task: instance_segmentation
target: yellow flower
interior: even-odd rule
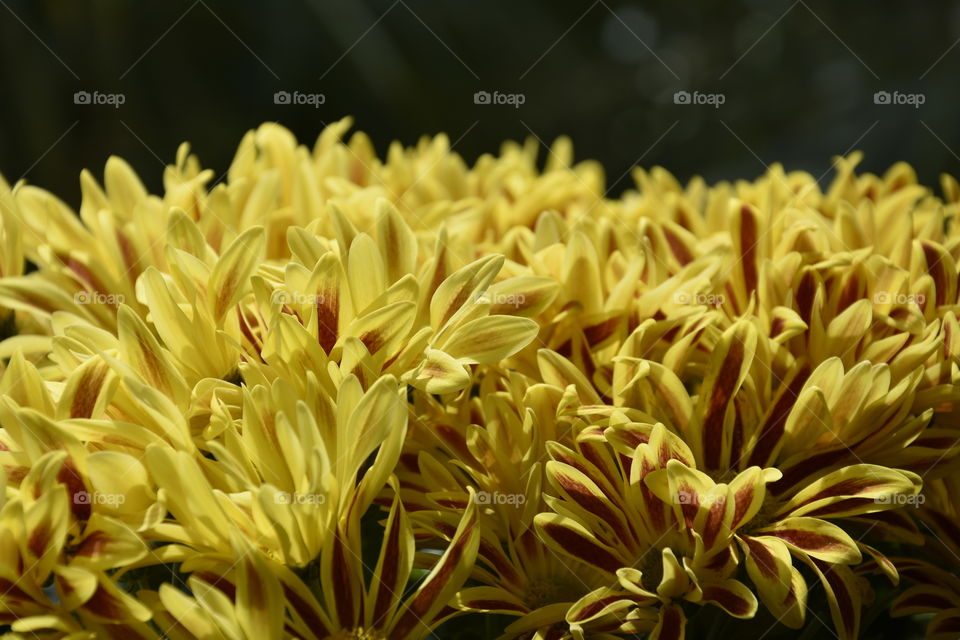
[[[599,164],[574,161],[570,140],[558,139],[539,170],[537,140],[509,144],[469,166],[442,134],[377,157],[372,142],[345,119],[326,128],[311,149],[278,124],[267,123],[244,136],[222,181],[181,144],[157,194],[150,194],[132,168],[117,157],[108,159],[101,184],[84,170],[79,211],[32,184],[0,184],[0,632],[12,637],[420,639],[456,615],[510,615],[504,639],[682,638],[690,614],[705,604],[736,626],[764,609],[795,629],[810,617],[807,578],[822,582],[838,638],[855,638],[876,572],[898,585],[895,614],[934,613],[931,634],[949,637],[960,615],[956,566],[933,566],[918,546],[957,552],[955,467],[960,453],[959,184],[945,176],[939,198],[902,162],[881,175],[855,173],[861,154],[836,159],[832,184],[775,164],[756,180],[710,185],[698,177],[683,185],[662,168],[634,170],[635,190],[609,198]],[[363,553],[375,533],[383,533],[374,568],[363,567]],[[372,520],[381,506],[390,512],[379,531]]]
[[[156,599],[162,607],[156,618],[159,623],[183,638],[204,638],[212,635],[239,640],[279,640],[292,634],[303,639],[372,640],[418,640],[428,637],[435,627],[454,613],[445,605],[468,577],[480,539],[475,506],[472,499],[443,555],[428,562],[429,570],[414,592],[406,595],[406,587],[415,564],[415,543],[410,521],[398,497],[394,499],[385,527],[382,545],[369,584],[365,584],[357,517],[326,529],[323,553],[314,565],[297,574],[274,562],[243,543],[235,541],[235,561],[203,562],[193,564],[198,570],[188,581],[192,596],[168,584],[162,585]]]
[[[0,503],[0,619],[16,633],[59,633],[62,637],[101,625],[112,626],[141,623],[151,618],[150,610],[122,587],[122,569],[136,563],[148,554],[148,547],[136,533],[102,505],[121,502],[126,494],[104,494],[93,489],[83,475],[83,466],[62,451],[51,451],[38,458],[17,489],[10,492],[4,474],[0,474],[5,497]]]
[[[587,439],[573,449],[554,444],[549,447],[552,459],[547,465],[547,475],[554,495],[547,501],[554,513],[541,513],[535,520],[538,537],[556,553],[590,565],[607,575],[608,585],[589,592],[569,609],[565,617],[574,635],[591,626],[608,624],[612,615],[619,623],[622,632],[649,631],[659,638],[681,637],[685,618],[678,604],[683,601],[714,604],[735,617],[751,618],[757,610],[757,600],[747,587],[733,577],[736,559],[730,547],[732,534],[744,519],[749,519],[762,503],[764,482],[776,478],[755,468],[744,471],[728,485],[716,483],[688,467],[693,461],[689,449],[661,425],[652,426],[622,422],[609,428],[617,433],[617,448]],[[736,492],[751,493],[746,505],[734,509]],[[640,441],[636,446],[625,445],[630,440]]]
[[[478,395],[464,408],[486,428],[468,427],[464,420],[429,396],[418,395],[415,399],[419,409],[401,466],[402,494],[407,504],[418,509],[411,515],[416,531],[449,540],[454,536],[457,513],[468,504],[470,485],[477,487],[478,521],[484,534],[479,545],[478,560],[471,576],[480,586],[466,587],[457,597],[455,606],[466,611],[503,614],[519,618],[507,627],[507,637],[520,637],[530,633],[547,633],[557,625],[563,625],[567,609],[582,596],[585,584],[595,586],[605,585],[604,575],[588,564],[557,555],[538,540],[533,524],[534,516],[545,508],[541,487],[545,480],[542,456],[547,443],[564,437],[571,430],[567,419],[556,414],[560,391],[547,385],[533,385],[520,374],[490,373],[482,380]]]
[[[931,482],[924,486],[924,493],[909,503],[920,527],[915,539],[906,538],[906,542],[925,545],[914,557],[907,556],[888,558],[895,570],[878,563],[878,571],[897,571],[908,582],[890,605],[891,617],[933,615],[927,620],[926,637],[937,640],[956,637],[960,627],[960,560],[957,555],[960,550],[960,529],[957,525],[959,477],[954,471],[948,476]],[[926,535],[926,540],[920,535],[921,531]]]

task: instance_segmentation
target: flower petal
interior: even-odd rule
[[[213,296],[211,308],[212,317],[220,327],[224,316],[248,290],[250,278],[259,264],[265,241],[265,230],[261,227],[252,227],[237,237],[223,253],[211,272],[208,286],[208,290]]]
[[[572,518],[550,513],[542,513],[537,515],[534,521],[537,532],[541,539],[556,552],[568,556],[613,574],[626,564],[615,555],[614,550],[602,543],[582,525]]]
[[[810,517],[791,517],[777,522],[772,526],[757,530],[760,533],[776,537],[782,540],[793,550],[797,550],[829,563],[842,564],[854,564],[860,562],[861,554],[854,540],[839,527],[826,521]]]
[[[436,290],[430,302],[430,324],[439,333],[467,303],[476,301],[480,293],[486,290],[504,263],[504,256],[490,255],[473,262],[447,277]]]
[[[737,580],[727,579],[720,583],[706,584],[702,586],[702,600],[716,605],[732,616],[741,619],[750,619],[757,613],[758,605],[756,596],[743,584]]]
[[[479,587],[472,587],[464,589],[457,594],[454,600],[454,606],[472,612],[495,613],[509,615],[528,614],[530,609],[521,600],[507,590],[497,587],[483,586]]]
[[[780,510],[780,514],[840,517],[885,510],[896,506],[895,495],[916,495],[918,486],[906,472],[871,464],[855,464],[832,472],[798,491]]]
[[[475,494],[471,489],[471,500],[463,515],[455,533],[443,555],[424,580],[420,586],[405,602],[388,631],[388,635],[391,639],[402,640],[419,637],[434,624],[438,615],[448,604],[469,576],[476,557],[480,541],[480,530],[478,522],[478,512]]]
[[[397,494],[394,500],[386,525],[380,555],[373,575],[368,599],[366,627],[380,628],[389,622],[389,616],[401,598],[413,565],[414,550],[414,540],[408,517]]]
[[[256,550],[248,546],[236,547],[235,552],[241,559],[237,568],[236,610],[239,623],[247,638],[281,638],[285,615],[285,599],[278,579],[268,566],[269,561]]]
[[[761,600],[776,615],[780,615],[777,611],[787,598],[791,588],[791,555],[784,542],[771,536],[751,536],[739,536],[738,541],[744,552],[747,573],[756,587]]]
[[[585,624],[599,619],[610,614],[622,611],[636,605],[632,595],[616,589],[605,587],[592,591],[570,606],[566,616],[567,624]]]
[[[734,394],[739,390],[752,364],[757,342],[757,334],[752,324],[743,321],[727,330],[712,352],[707,368],[708,373],[703,385],[698,402],[698,411],[703,417],[699,437],[694,450],[699,448],[706,470],[719,469],[724,452],[729,454],[729,440],[733,430],[727,429]]]
[[[452,393],[463,389],[469,386],[471,378],[468,370],[457,360],[444,351],[427,348],[424,357],[416,369],[409,374],[409,383],[415,387],[431,394],[439,394]]]
[[[540,325],[529,319],[512,316],[498,315],[478,318],[468,322],[457,328],[439,347],[463,364],[495,363],[516,353],[536,338]]]
[[[840,640],[854,640],[858,639],[862,602],[861,590],[856,577],[848,567],[841,565],[834,565],[811,558],[806,562],[818,574],[825,589],[835,630]]]
[[[909,616],[918,614],[937,613],[949,609],[960,608],[960,601],[957,594],[946,588],[934,585],[921,585],[912,586],[900,594],[890,606],[890,616],[895,617]]]
[[[665,605],[660,608],[659,620],[649,636],[649,640],[683,640],[685,633],[686,618],[681,608],[675,605]]]

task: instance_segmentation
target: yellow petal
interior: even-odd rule
[[[540,327],[530,319],[511,316],[489,316],[470,321],[456,329],[439,347],[458,361],[465,364],[492,363],[502,360],[514,354],[535,339]]]
[[[409,374],[410,384],[431,394],[442,394],[455,392],[466,388],[470,383],[470,373],[463,365],[444,351],[427,348],[424,354],[424,358],[414,371]]]

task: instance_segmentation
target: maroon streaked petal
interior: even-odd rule
[[[756,614],[758,604],[756,598],[744,585],[734,580],[728,580],[721,584],[704,585],[702,589],[704,601],[714,603],[732,616],[739,618],[749,618]]]
[[[756,247],[758,243],[758,216],[749,205],[745,204],[741,208],[739,218],[739,234],[737,239],[741,256],[740,263],[747,296],[757,288],[757,270]]]
[[[373,575],[375,594],[372,624],[375,628],[383,624],[394,604],[400,600],[411,566],[402,566],[405,562],[409,563],[412,559],[408,551],[412,551],[413,541],[406,515],[398,497],[394,500],[388,520],[377,569]],[[405,551],[404,546],[410,547]]]
[[[773,405],[766,416],[759,430],[759,435],[749,458],[748,466],[757,466],[764,467],[771,462],[773,452],[783,435],[786,422],[803,387],[809,376],[809,371],[808,367],[802,367],[787,384],[781,385],[779,393]]]
[[[927,627],[927,637],[937,640],[943,640],[960,637],[960,610],[953,610],[934,619]]]
[[[854,640],[858,637],[861,609],[861,598],[854,574],[847,566],[835,565],[811,558],[809,563],[818,573],[827,592],[830,609],[835,628],[838,633],[840,640]]]
[[[920,585],[910,588],[899,596],[890,607],[890,614],[895,617],[928,613],[938,613],[946,610],[960,607],[960,602],[956,596],[950,597],[945,589],[934,586]]]
[[[656,626],[651,633],[649,640],[680,640],[684,637],[685,623],[685,618],[680,608],[673,605],[664,605],[660,611],[660,617]]]
[[[728,350],[724,351],[715,351],[711,364],[720,366],[711,389],[702,424],[702,443],[706,469],[716,469],[720,467],[724,438],[724,422],[732,397],[737,386],[746,354],[739,333],[730,333]]]
[[[535,521],[537,530],[542,540],[559,552],[569,555],[581,561],[613,574],[625,564],[609,550],[609,549],[594,539],[585,529],[581,531],[578,525],[569,519],[551,514],[540,514]]]
[[[446,551],[419,588],[403,605],[402,611],[388,630],[388,634],[391,639],[402,640],[417,636],[418,631],[435,624],[442,610],[467,578],[474,563],[479,545],[480,532],[477,519],[476,499],[472,499]]]

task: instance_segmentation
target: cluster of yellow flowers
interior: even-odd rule
[[[859,637],[861,618],[885,581],[883,608],[896,617],[928,613],[931,638],[960,635],[960,325],[957,321],[960,185],[946,176],[938,198],[902,163],[881,176],[855,174],[858,155],[836,159],[836,175],[826,190],[811,175],[774,166],[755,182],[680,184],[664,169],[634,170],[636,189],[610,199],[597,163],[573,163],[570,142],[561,138],[538,169],[536,143],[508,144],[469,167],[440,135],[407,149],[395,143],[381,161],[363,133],[342,142],[350,121],[327,127],[311,151],[274,123],[245,136],[227,173],[218,180],[183,145],[163,176],[164,195],[151,195],[123,160],[109,159],[102,186],[83,171],[79,213],[42,188],[0,183],[0,637],[9,638],[417,640],[444,634],[452,617],[505,620],[496,634],[505,639],[681,638],[703,620],[732,634],[757,620],[786,629],[825,623],[841,640]],[[807,590],[820,583],[833,620],[821,620]]]

